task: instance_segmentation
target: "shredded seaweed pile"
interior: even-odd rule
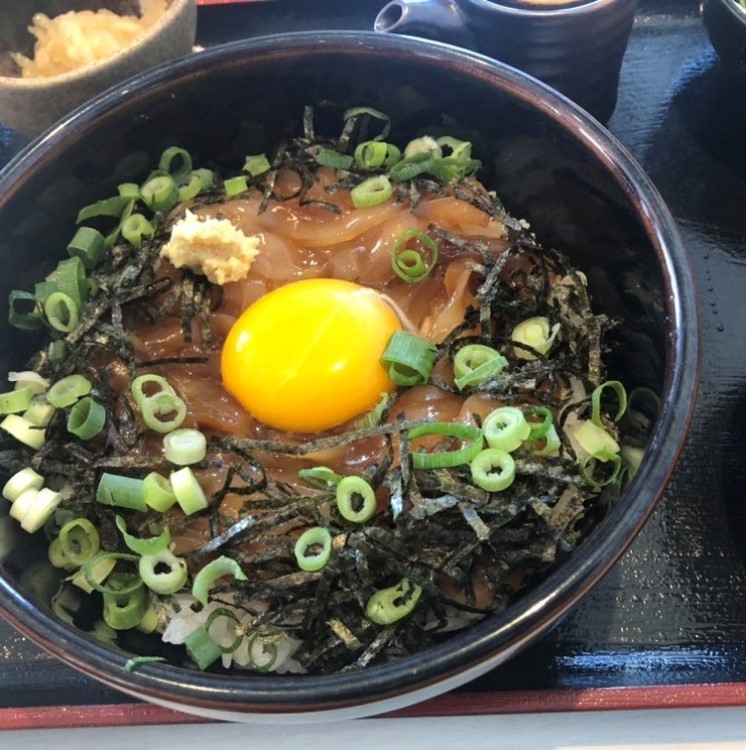
[[[468,467],[413,469],[410,431],[423,423],[389,418],[385,410],[379,423],[302,442],[249,439],[209,433],[207,457],[193,469],[226,469],[226,480],[201,513],[209,529],[209,540],[185,556],[191,581],[206,562],[223,555],[238,563],[247,580],[224,576],[213,584],[207,609],[185,590],[174,596],[150,596],[159,618],[156,629],[178,644],[186,639],[174,633],[174,623],[182,622],[184,633],[205,622],[209,612],[219,611],[230,626],[230,641],[247,640],[247,654],[242,663],[237,650],[224,649],[223,661],[260,670],[329,673],[357,668],[423,650],[487,614],[501,611],[567,559],[613,505],[624,481],[623,471],[610,483],[587,482],[582,475],[573,445],[564,437],[558,455],[538,457],[529,451],[516,452],[516,479],[506,491],[489,492],[473,484]],[[88,518],[100,533],[102,550],[126,552],[112,508],[95,500],[100,473],[114,471],[137,477],[170,468],[162,454],[141,450],[148,434],[128,396],[114,388],[110,368],[99,365],[114,354],[132,378],[156,365],[204,362],[210,350],[210,314],[220,303],[221,289],[188,270],[176,278],[159,278],[154,269],[174,215],[165,212],[155,217],[157,230],[137,248],[118,239],[89,277],[96,292],[84,307],[79,325],[38,352],[26,366],[53,382],[76,372],[87,377],[108,415],[104,434],[91,444],[71,438],[60,410],[48,425],[44,446],[35,451],[3,435],[0,464],[8,475],[29,465],[64,488],[64,499],[46,530],[52,536],[69,517]],[[448,187],[423,172],[395,183],[395,199],[417,205],[420,196],[450,192],[504,222],[510,237],[508,250],[495,257],[484,242],[454,235],[434,224],[427,229],[438,243],[472,251],[482,281],[467,317],[437,348],[437,359],[451,359],[466,343],[486,344],[502,352],[518,345],[510,336],[517,322],[539,315],[562,327],[551,356],[516,360],[507,371],[458,393],[486,393],[509,405],[548,406],[560,425],[590,413],[590,393],[603,382],[606,335],[616,322],[593,311],[585,278],[560,253],[545,248],[467,171]],[[387,445],[384,459],[367,470],[364,478],[387,499],[386,508],[364,524],[351,523],[338,513],[332,487],[310,484],[305,491],[273,478],[262,461],[267,454],[309,456],[325,449],[383,436]],[[320,150],[350,153],[365,111],[349,119],[339,140],[316,138],[310,109],[306,111],[302,136],[280,147],[266,170],[249,178],[263,193],[265,203],[293,198],[302,202],[318,168]],[[139,362],[124,322],[127,308],[134,305],[154,319],[180,314],[185,343],[191,340],[194,320],[199,322],[204,357]],[[413,613],[387,625],[373,622],[365,611],[373,594],[405,580],[422,591]],[[322,525],[333,537],[330,561],[319,571],[299,570],[292,551],[299,530]],[[167,522],[173,536],[195,522],[194,515],[125,512],[130,532],[147,538],[154,520]],[[644,446],[646,424],[618,423],[606,413],[603,423],[628,445]],[[101,634],[100,624],[87,605],[77,612],[55,609],[79,627]],[[275,178],[285,168],[300,174],[300,189],[292,195],[277,195]],[[244,497],[239,516],[223,514],[221,501],[230,494]],[[340,170],[340,187],[353,187],[367,177],[350,167]],[[197,204],[227,200],[219,185],[199,195]],[[128,646],[128,633],[108,631],[102,636]],[[430,382],[447,392],[457,392],[453,384],[437,377]],[[65,356],[59,357],[58,341],[65,341]]]

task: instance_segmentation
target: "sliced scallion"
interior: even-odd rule
[[[235,580],[244,581],[248,580],[238,563],[234,560],[226,556],[220,556],[207,564],[195,575],[192,588],[192,594],[196,600],[202,604],[202,606],[207,606],[210,590],[218,580],[226,576],[232,576]]]
[[[475,485],[489,492],[499,492],[509,487],[515,479],[515,461],[507,451],[495,448],[484,449],[471,460],[470,465],[472,480]]]
[[[101,504],[135,510],[144,512],[147,508],[144,497],[143,480],[136,478],[109,473],[102,473],[97,487],[96,500]]]
[[[252,177],[256,177],[269,171],[272,166],[264,153],[256,155],[250,155],[245,158],[245,162],[242,170],[246,172]]]
[[[628,400],[626,390],[624,386],[620,381],[610,380],[602,383],[595,388],[591,395],[591,420],[597,427],[604,427],[601,417],[601,401],[605,391],[609,390],[614,392],[617,402],[617,409],[616,413],[612,418],[613,422],[617,422],[623,417],[627,410],[628,404]]]
[[[67,563],[80,567],[97,554],[100,549],[100,535],[95,526],[87,518],[79,517],[65,523],[60,530],[58,539],[62,556]]]
[[[33,424],[23,416],[16,414],[8,414],[0,423],[0,428],[8,433],[20,442],[38,451],[44,444],[46,439],[45,430]]]
[[[176,498],[173,489],[169,480],[156,472],[151,472],[143,479],[143,486],[146,505],[154,510],[160,512],[164,512],[170,509],[176,502]]]
[[[69,411],[67,419],[67,431],[83,440],[89,440],[99,435],[103,430],[106,420],[106,411],[103,406],[89,397],[83,397]]]
[[[79,258],[86,270],[90,270],[96,267],[105,258],[105,237],[97,230],[88,226],[83,226],[78,228],[75,234],[67,246],[67,250],[70,256]]]
[[[490,447],[508,452],[514,451],[528,439],[531,428],[522,411],[516,407],[505,406],[494,410],[485,418],[482,427],[484,438]]]
[[[246,177],[243,175],[239,175],[234,177],[224,180],[223,186],[226,197],[234,197],[248,191],[248,183]]]
[[[202,488],[195,476],[190,467],[187,466],[172,473],[169,478],[173,492],[180,507],[187,516],[205,509],[208,507],[208,501]]]
[[[184,466],[198,463],[204,459],[206,455],[207,443],[205,435],[196,429],[188,428],[181,428],[173,431],[165,435],[163,439],[164,454],[167,460],[177,465]]]
[[[454,438],[464,441],[470,441],[468,444],[458,449],[448,451],[426,452],[412,452],[412,464],[415,469],[425,469],[447,468],[467,464],[482,450],[483,444],[482,431],[477,427],[460,423],[435,422],[411,429],[407,434],[410,440],[428,436],[438,436]]]
[[[388,152],[388,144],[380,141],[366,141],[358,145],[354,152],[354,160],[359,168],[366,170],[378,169],[384,165]]]
[[[560,330],[560,324],[551,325],[547,317],[536,316],[520,322],[514,328],[511,335],[512,342],[519,345],[513,348],[515,356],[525,360],[536,360],[536,354],[543,356],[549,352]]]
[[[30,405],[35,394],[33,388],[27,386],[0,394],[0,414],[18,413],[26,410]]]
[[[419,585],[413,584],[408,578],[403,578],[397,585],[380,590],[373,594],[367,602],[365,610],[367,618],[375,624],[384,625],[390,625],[400,620],[413,612],[422,594],[422,589]]]
[[[26,467],[12,475],[7,481],[3,487],[2,492],[3,497],[12,502],[16,500],[23,492],[29,489],[40,490],[44,483],[44,478],[31,467]]]
[[[340,514],[344,519],[353,523],[362,524],[371,519],[375,514],[377,507],[375,492],[369,483],[361,477],[355,476],[346,476],[337,484],[336,493],[336,504]]]
[[[160,158],[158,168],[163,171],[171,175],[175,181],[180,182],[186,180],[192,169],[192,158],[190,153],[185,149],[175,146],[171,146],[164,150]]]
[[[379,175],[369,178],[352,188],[350,192],[350,196],[355,209],[368,208],[383,204],[391,198],[393,194],[393,189],[390,180],[384,175]]]
[[[157,552],[143,554],[138,562],[138,572],[145,585],[153,592],[160,595],[171,595],[183,588],[188,578],[188,571],[186,561],[182,558],[175,555],[169,550],[164,548]]]
[[[244,633],[240,631],[242,627],[238,618],[234,612],[224,607],[219,607],[210,612],[204,626],[211,638],[216,642],[222,653],[234,653],[240,646],[244,638]],[[211,634],[210,630],[214,623],[221,619],[228,620],[227,627],[224,623],[223,629],[233,632],[233,638],[227,645],[223,645],[219,639]]]
[[[335,169],[348,170],[352,165],[353,161],[353,157],[347,154],[344,154],[328,149],[321,148],[315,155],[315,161],[321,166],[329,167]]]
[[[222,652],[219,646],[209,635],[205,628],[200,626],[187,636],[184,643],[187,652],[191,659],[200,670],[204,670],[221,657]]]
[[[422,281],[430,274],[437,264],[439,253],[437,245],[434,240],[420,230],[413,229],[402,232],[395,238],[391,251],[391,258],[392,268],[397,276],[408,283],[416,283]]]
[[[508,360],[492,347],[478,344],[471,344],[462,347],[454,356],[454,368],[455,384],[458,389],[462,390],[467,387],[478,385],[499,375],[508,365]]]
[[[142,618],[147,608],[147,600],[144,588],[141,584],[139,589],[125,594],[117,593],[103,593],[103,610],[102,614],[104,622],[115,630],[126,630],[136,627]]]
[[[332,549],[332,538],[330,533],[322,527],[317,526],[310,528],[303,532],[296,542],[294,548],[294,553],[299,569],[309,572],[317,572],[326,566],[330,558]]]
[[[135,248],[140,248],[142,244],[142,238],[152,236],[155,232],[155,227],[143,214],[137,213],[133,213],[121,222],[121,233],[123,238]]]
[[[318,466],[299,470],[298,477],[309,485],[322,489],[329,489],[337,485],[344,478],[326,466]]]
[[[383,126],[380,134],[374,137],[376,141],[385,139],[390,131],[391,124],[390,117],[386,114],[374,108],[366,106],[358,106],[346,110],[343,116],[345,121],[358,118],[363,116],[367,116],[383,122]]]
[[[152,374],[143,374],[132,381],[130,388],[134,401],[139,409],[146,426],[158,432],[167,433],[179,427],[186,416],[187,410],[186,404],[177,394],[165,378]],[[156,392],[150,393],[153,385]]]
[[[82,397],[88,395],[92,389],[92,383],[82,375],[74,374],[60,379],[51,386],[45,395],[47,401],[56,408],[66,408],[71,406],[75,403]]]
[[[171,175],[161,174],[147,180],[141,187],[141,196],[143,201],[151,210],[166,213],[176,206],[179,201],[179,193],[175,180]]]
[[[128,548],[133,552],[140,555],[153,555],[158,553],[167,548],[171,541],[171,536],[169,528],[167,526],[156,536],[148,538],[142,538],[134,536],[127,531],[127,527],[126,520],[118,513],[115,517],[115,523],[122,536],[123,540]]]
[[[49,295],[44,304],[44,313],[49,324],[54,329],[63,333],[68,333],[74,330],[77,326],[79,322],[79,307],[70,296],[62,292],[56,291]]]
[[[10,324],[19,329],[24,330],[34,330],[44,327],[44,322],[41,308],[35,295],[22,290],[12,290],[9,296],[9,309],[8,320]]]
[[[416,334],[404,331],[395,331],[389,340],[380,361],[392,382],[401,386],[411,386],[427,382],[430,376],[437,354],[437,348],[428,340]]]

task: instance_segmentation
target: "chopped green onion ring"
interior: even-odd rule
[[[381,133],[372,140],[378,141],[384,139],[389,135],[391,123],[390,117],[384,113],[371,107],[363,106],[351,108],[345,111],[343,117],[345,121],[365,115],[367,115],[375,119],[380,120],[384,123]]]
[[[171,175],[165,174],[161,174],[147,180],[141,187],[141,193],[142,199],[147,206],[154,211],[166,213],[176,206],[179,201],[179,193],[178,188],[174,179]]]
[[[379,175],[369,178],[354,187],[350,191],[350,196],[356,209],[368,208],[380,205],[388,201],[393,196],[393,188],[389,179],[384,175]]]
[[[138,571],[141,578],[146,587],[155,593],[161,595],[171,595],[183,588],[187,582],[188,576],[187,564],[184,559],[175,555],[167,547],[155,552],[142,554],[138,562]]]
[[[377,625],[390,625],[405,617],[413,612],[422,594],[422,588],[418,585],[414,584],[405,577],[397,585],[378,591],[371,596],[366,605],[365,609],[367,618]]]
[[[147,506],[158,512],[164,512],[170,509],[176,502],[176,498],[171,484],[169,480],[156,472],[150,472],[143,480],[144,499]]]
[[[171,473],[169,479],[173,492],[180,507],[186,515],[191,515],[207,508],[209,504],[206,495],[190,467],[186,466],[181,469]]]
[[[379,141],[370,140],[359,144],[354,151],[354,160],[358,167],[367,170],[378,169],[384,165],[389,149],[389,144]]]
[[[28,489],[41,489],[44,483],[44,478],[31,467],[27,467],[20,470],[10,477],[3,487],[2,492],[3,497],[12,502],[25,491]]]
[[[0,394],[0,414],[18,413],[27,410],[31,404],[34,394],[34,389],[28,386],[24,387]]]
[[[122,536],[123,540],[128,548],[133,552],[140,555],[155,555],[168,547],[171,541],[171,535],[168,526],[164,527],[158,536],[147,538],[136,537],[128,532],[126,521],[120,514],[115,515],[115,523]]]
[[[210,612],[204,626],[208,634],[210,634],[210,629],[214,622],[220,618],[224,618],[233,622],[235,626],[234,630],[236,634],[234,639],[228,646],[223,646],[212,634],[211,637],[218,646],[222,653],[234,653],[240,646],[244,638],[244,634],[241,630],[241,624],[235,613],[224,607],[219,607]]]
[[[23,416],[15,414],[8,414],[0,423],[0,429],[7,432],[20,442],[38,451],[44,444],[46,440],[45,430],[35,425]]]
[[[136,627],[141,620],[147,608],[147,600],[144,587],[140,581],[140,588],[124,594],[120,592],[103,593],[103,619],[105,623],[115,630],[126,630]]]
[[[322,489],[329,489],[335,486],[341,481],[343,477],[327,467],[322,466],[318,466],[299,470],[298,477],[309,485]]]
[[[79,258],[87,271],[94,268],[105,258],[105,237],[97,230],[88,226],[83,226],[78,228],[74,236],[68,244],[67,249],[70,256]]]
[[[234,560],[225,556],[220,556],[207,564],[195,575],[192,588],[192,594],[196,600],[202,604],[202,606],[207,606],[210,590],[219,579],[229,575],[234,577],[235,580],[244,581],[248,580],[238,563]]]
[[[184,466],[198,463],[206,457],[207,443],[205,435],[198,430],[190,428],[181,428],[166,434],[163,439],[164,454],[167,460],[177,465]]]
[[[449,468],[469,463],[482,449],[483,445],[482,431],[477,427],[460,423],[436,422],[411,429],[408,433],[409,440],[414,440],[421,437],[437,435],[471,441],[468,445],[459,449],[448,451],[440,451],[431,453],[423,452],[415,452],[411,453],[413,469],[422,469]]]
[[[187,652],[191,659],[200,670],[204,670],[221,657],[221,650],[217,643],[211,638],[204,627],[200,626],[187,636],[184,643]]]
[[[515,461],[507,451],[495,448],[489,448],[481,451],[471,462],[470,467],[472,480],[475,485],[489,492],[499,492],[509,487],[515,479]]]
[[[252,666],[257,671],[262,673],[269,672],[275,665],[278,655],[279,649],[274,641],[275,637],[271,635],[265,635],[261,631],[257,631],[251,636],[248,646],[248,651]]]
[[[65,377],[54,383],[50,388],[45,395],[46,401],[56,408],[66,408],[71,406],[77,402],[80,398],[89,394],[92,389],[92,385],[90,381],[82,375],[74,374]]]
[[[485,419],[482,426],[484,438],[489,447],[511,452],[517,449],[528,439],[531,429],[522,411],[516,407],[505,406],[493,410]]]
[[[60,552],[66,562],[76,567],[80,567],[97,555],[100,549],[100,535],[95,526],[87,518],[80,517],[72,520],[63,525],[57,538]]]
[[[109,473],[103,473],[100,478],[96,493],[96,500],[102,504],[145,512],[147,508],[144,496],[143,480],[126,476]]]
[[[143,587],[143,582],[136,573],[111,573],[106,580],[108,583],[100,582],[94,574],[95,569],[103,560],[130,563],[136,568],[139,557],[133,554],[110,552],[101,552],[90,558],[82,565],[81,570],[87,583],[92,589],[104,594],[126,595]]]
[[[245,158],[245,162],[242,170],[246,172],[252,177],[257,177],[267,172],[271,169],[271,165],[266,155],[263,153],[256,155],[250,155]]]
[[[321,148],[315,155],[315,161],[321,166],[329,167],[334,169],[347,170],[352,166],[353,161],[353,157],[347,154],[343,154],[333,150]]]
[[[593,391],[591,395],[591,420],[597,427],[604,427],[601,415],[601,400],[605,390],[609,389],[613,391],[616,397],[618,405],[616,415],[612,418],[614,422],[618,422],[624,415],[627,411],[628,401],[626,390],[624,386],[620,381],[610,380],[600,384]]]
[[[336,504],[340,514],[347,521],[360,524],[367,522],[374,516],[377,509],[377,502],[374,490],[366,480],[357,476],[346,476],[337,484],[336,493]]]
[[[427,382],[432,371],[437,354],[437,348],[428,340],[416,334],[404,331],[395,331],[389,340],[380,361],[392,382],[400,386],[411,386]]]
[[[392,268],[398,277],[409,283],[416,283],[422,281],[430,274],[437,264],[439,254],[438,247],[434,240],[420,230],[412,229],[400,233],[394,240],[391,252],[391,258]]]
[[[165,378],[152,374],[144,374],[134,379],[131,384],[131,391],[134,400],[139,409],[146,426],[158,432],[167,433],[179,427],[186,416],[187,410],[186,404],[177,394]],[[157,392],[152,395],[146,395],[145,388],[150,384],[155,384],[158,388]]]
[[[225,193],[227,197],[234,197],[242,194],[248,191],[248,183],[245,175],[239,175],[231,178],[225,179],[223,185]]]
[[[332,536],[324,527],[316,526],[305,530],[297,540],[294,546],[294,553],[299,569],[309,572],[317,572],[326,566],[330,558],[332,549]]]
[[[50,326],[56,330],[64,333],[68,333],[74,330],[77,326],[79,322],[79,307],[70,296],[61,292],[53,292],[46,300],[44,304],[44,312]]]
[[[121,231],[123,238],[135,248],[140,248],[142,244],[142,240],[143,236],[152,236],[155,232],[155,228],[151,222],[143,215],[139,213],[133,213],[121,222]]]
[[[467,387],[478,385],[500,374],[508,364],[508,360],[492,347],[478,344],[472,344],[461,347],[456,354],[453,362],[454,368],[455,384],[458,389],[462,390]]]
[[[585,456],[581,462],[579,468],[579,472],[581,477],[587,484],[596,488],[602,488],[617,481],[620,477],[623,467],[621,456],[617,453],[606,450],[601,450],[593,454]],[[611,469],[605,478],[596,478],[595,471],[599,464],[608,464],[611,463]]]
[[[538,422],[527,419],[530,431],[526,439],[527,443],[537,441],[545,437],[554,423],[554,417],[552,412],[548,407],[540,406],[529,406],[522,409],[524,417],[541,417],[542,419]]]
[[[186,180],[192,169],[192,158],[190,153],[185,149],[175,146],[164,149],[159,161],[159,169],[169,174],[178,182]]]
[[[67,416],[67,431],[83,440],[89,440],[99,435],[103,430],[106,420],[106,411],[103,406],[89,397],[84,397],[74,404]]]

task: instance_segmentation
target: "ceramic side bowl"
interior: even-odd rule
[[[704,24],[712,44],[723,61],[732,68],[738,70],[742,73],[746,73],[746,7],[737,0],[704,0],[702,7],[702,15]]]
[[[624,148],[592,118],[544,85],[492,60],[440,44],[375,33],[324,32],[281,35],[226,45],[190,56],[133,79],[83,106],[31,145],[6,168],[0,179],[0,257],[6,272],[0,275],[0,299],[7,299],[11,289],[28,288],[61,257],[78,208],[115,191],[117,183],[129,181],[168,144],[189,148],[199,163],[235,165],[257,145],[250,140],[258,134],[271,145],[297,124],[304,105],[333,104],[335,113],[362,103],[388,112],[404,140],[426,124],[445,121],[474,133],[475,154],[484,162],[483,178],[514,215],[524,217],[547,244],[562,248],[587,275],[597,309],[621,319],[618,354],[609,363],[611,375],[658,390],[662,402],[645,459],[619,501],[566,563],[510,606],[425,651],[381,665],[324,676],[205,672],[156,663],[128,672],[124,666],[132,653],[105,645],[59,621],[19,584],[20,571],[35,553],[29,545],[0,564],[0,613],[22,632],[74,668],[129,694],[204,716],[247,721],[302,720],[364,716],[404,706],[449,690],[497,666],[548,631],[611,567],[636,535],[662,494],[685,439],[698,383],[698,309],[686,252],[673,221],[654,186]],[[16,368],[33,348],[27,337],[10,327],[4,314],[0,319],[0,372]]]
[[[14,51],[30,56],[35,38],[26,31],[35,13],[44,13],[51,17],[67,12],[105,7],[124,14],[132,12],[132,2],[117,0],[95,4],[87,0],[33,0],[29,2],[6,4],[0,11],[0,123],[28,136],[35,136],[53,124],[56,120],[93,96],[133,75],[191,51],[196,33],[196,0],[171,0],[166,12],[136,40],[113,55],[75,70],[50,77],[23,78],[7,53]]]

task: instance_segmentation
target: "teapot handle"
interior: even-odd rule
[[[455,0],[391,0],[378,14],[374,22],[374,31],[398,33],[417,36],[448,43],[474,50],[478,49],[476,41],[461,7]]]

